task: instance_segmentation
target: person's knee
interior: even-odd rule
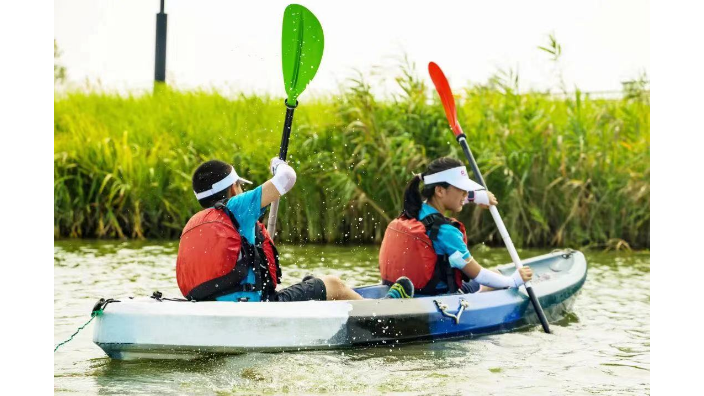
[[[323,281],[323,282],[328,290],[338,290],[343,287],[344,287],[344,285],[342,281],[339,277],[332,275],[325,275],[319,278]]]
[[[326,275],[319,278],[325,283],[327,298],[329,300],[333,300],[341,298],[344,292],[345,285],[339,277],[332,275]]]

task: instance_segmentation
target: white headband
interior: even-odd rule
[[[247,183],[252,184],[252,182],[248,180],[239,177],[233,167],[230,174],[221,180],[212,185],[212,188],[208,190],[200,192],[195,192],[194,190],[195,195],[198,200],[209,197],[218,193],[224,190],[232,185],[238,181],[241,181]]]
[[[429,175],[423,177],[423,180],[426,185],[444,182],[448,183],[453,186],[465,191],[472,191],[483,190],[486,188],[468,178],[466,167],[460,166]]]

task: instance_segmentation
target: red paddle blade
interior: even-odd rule
[[[436,63],[430,62],[428,66],[429,73],[432,80],[441,99],[448,120],[451,128],[456,137],[463,133],[458,121],[454,98],[448,81],[441,69]]]

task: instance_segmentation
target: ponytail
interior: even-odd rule
[[[418,218],[422,204],[422,199],[419,190],[419,186],[422,179],[422,173],[414,176],[408,184],[404,192],[403,215],[409,218]]]

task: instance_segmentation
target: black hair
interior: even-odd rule
[[[450,183],[442,182],[424,185],[423,189],[419,191],[419,185],[423,177],[461,166],[463,165],[459,160],[447,157],[441,157],[431,162],[427,167],[426,171],[419,175],[414,176],[408,184],[404,193],[404,197],[403,210],[402,214],[409,218],[418,218],[422,203],[424,198],[429,199],[434,195],[436,186],[440,186],[444,188],[448,188]]]
[[[217,160],[211,160],[201,164],[195,171],[192,178],[192,185],[194,192],[198,193],[211,189],[212,185],[220,181],[230,174],[232,170],[232,166],[224,162]],[[208,208],[213,206],[219,201],[230,198],[229,187],[208,197],[198,200],[199,204],[204,208]]]

